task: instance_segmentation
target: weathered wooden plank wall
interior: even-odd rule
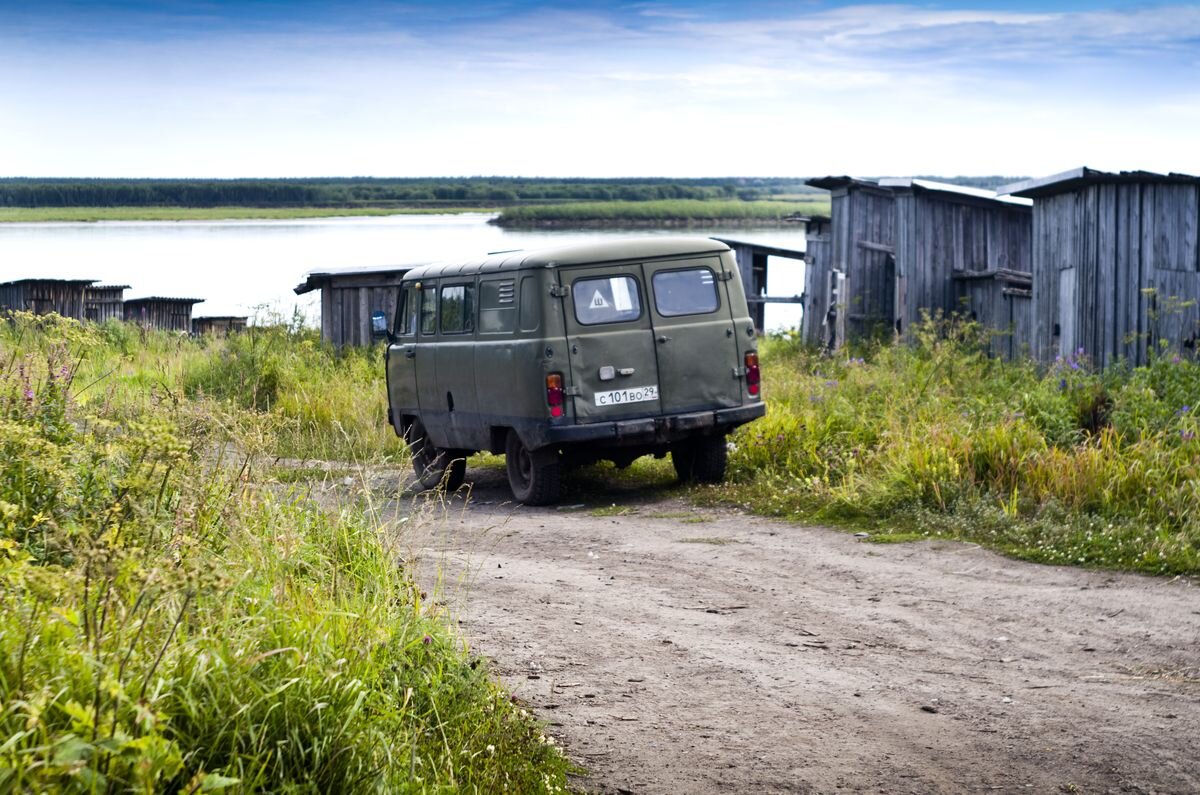
[[[195,302],[189,300],[171,299],[137,299],[125,302],[124,309],[124,319],[128,322],[136,323],[149,328],[190,333],[192,309]]]
[[[809,345],[822,345],[827,339],[824,323],[828,309],[826,289],[827,274],[831,268],[832,250],[831,226],[828,220],[814,220],[809,222],[806,232],[805,283],[803,318],[804,330],[803,338]]]
[[[831,191],[831,235],[829,260],[831,267],[846,274],[848,286],[846,301],[847,335],[852,339],[883,334],[892,326],[894,310],[895,197],[891,190],[856,184],[846,188],[839,188]],[[825,275],[814,274],[814,287],[823,292]]]
[[[1123,359],[1134,364],[1145,364],[1152,349],[1194,352],[1200,327],[1200,185],[1190,184],[1121,182],[1089,185],[1036,199],[1034,218],[1034,329],[1037,357],[1045,361],[1083,351],[1083,355],[1102,368]]]
[[[47,314],[54,313],[78,320],[84,320],[84,295],[87,282],[81,281],[35,280],[25,280],[0,287],[0,308],[15,311],[28,311],[37,314]]]
[[[399,291],[399,287],[395,285],[374,285],[328,286],[323,288],[322,303],[322,337],[336,346],[346,345],[367,346],[376,340],[372,329],[371,318],[374,312],[383,312],[389,329],[393,326]]]
[[[84,312],[85,319],[94,322],[101,323],[111,320],[119,320],[123,319],[124,292],[126,288],[118,286],[94,286],[86,289]]]

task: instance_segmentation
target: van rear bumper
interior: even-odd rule
[[[612,441],[618,446],[626,444],[668,443],[708,429],[718,429],[723,432],[766,415],[766,405],[761,403],[726,409],[578,425],[551,426],[543,425],[528,430],[533,439],[525,440],[531,449],[547,446],[589,441]]]

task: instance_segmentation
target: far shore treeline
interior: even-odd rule
[[[37,178],[0,178],[0,208],[138,207],[389,208],[503,207],[512,205],[586,202],[691,200],[722,201],[803,200],[825,193],[805,184],[805,177],[615,178],[526,178],[522,177],[400,178],[183,179]],[[970,186],[990,188],[1013,178],[996,176],[939,178]]]
[[[501,206],[510,204],[585,201],[645,201],[679,199],[748,201],[820,192],[804,184],[804,178],[700,178],[555,179],[539,178],[476,177],[459,179],[439,178],[333,178],[205,180],[183,179],[64,179],[0,178],[0,207],[203,207],[236,206],[275,207]]]

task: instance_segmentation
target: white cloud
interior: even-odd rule
[[[1120,158],[1123,166],[1197,171],[1195,75],[1200,52],[1200,7],[1149,7],[1080,13],[1021,13],[882,5],[851,6],[768,17],[713,22],[686,6],[644,4],[620,14],[549,9],[483,25],[464,22],[445,27],[179,35],[160,41],[94,38],[85,49],[0,37],[0,173],[47,175],[545,174],[549,175],[891,173],[1042,173]]]

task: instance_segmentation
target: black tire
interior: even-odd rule
[[[467,451],[438,448],[428,441],[426,430],[420,420],[415,420],[408,428],[405,439],[411,451],[413,468],[418,481],[426,489],[441,488],[448,492],[455,491],[464,483],[465,477]]]
[[[509,430],[506,442],[506,467],[510,487],[516,500],[527,505],[545,505],[557,500],[561,492],[562,463],[556,450],[548,449],[533,451],[527,450],[516,431]]]
[[[723,482],[726,473],[728,451],[724,434],[696,438],[676,443],[671,448],[672,463],[680,481],[684,483],[695,482],[712,484]]]

